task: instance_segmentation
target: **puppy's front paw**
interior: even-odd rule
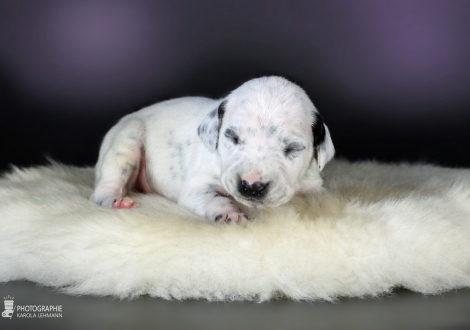
[[[244,213],[236,212],[231,212],[227,214],[219,214],[215,217],[214,221],[218,223],[229,223],[233,222],[240,223],[249,221],[249,219]]]

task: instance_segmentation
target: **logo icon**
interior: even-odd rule
[[[11,319],[13,315],[14,309],[14,297],[6,296],[8,297],[4,297],[4,303],[5,311],[2,312],[2,317],[6,318],[8,317]]]

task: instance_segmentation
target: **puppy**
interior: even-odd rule
[[[321,190],[322,182],[320,172],[334,155],[335,150],[327,127],[305,92],[299,86],[281,77],[271,76],[250,80],[231,92],[227,97],[217,100],[199,97],[184,97],[161,102],[124,117],[107,133],[102,144],[95,170],[96,178],[94,191],[90,199],[101,206],[111,208],[130,208],[135,205],[133,200],[125,195],[131,190],[147,193],[157,193],[187,208],[211,221],[220,222],[239,222],[247,220],[247,216],[240,212],[234,201],[252,208],[274,207],[286,203],[297,193],[309,193]]]

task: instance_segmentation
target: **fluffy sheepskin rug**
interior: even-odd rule
[[[324,175],[327,192],[316,196],[298,197],[285,206],[260,212],[254,221],[245,225],[208,223],[201,218],[157,195],[139,195],[134,197],[140,207],[129,210],[112,210],[100,208],[87,199],[92,191],[93,169],[57,165],[23,170],[15,169],[0,180],[0,282],[28,280],[73,294],[108,295],[124,298],[146,294],[167,299],[201,298],[211,300],[266,300],[282,296],[298,300],[332,300],[342,297],[370,297],[389,292],[398,286],[426,294],[435,294],[458,288],[470,287],[470,171],[413,165],[381,165],[373,162],[353,163],[337,161],[328,164]]]

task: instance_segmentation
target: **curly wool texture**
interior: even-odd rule
[[[372,162],[353,163],[334,161],[325,168],[325,185],[327,192],[315,196],[297,197],[289,204],[260,212],[253,221],[245,225],[211,224],[187,210],[157,195],[134,195],[139,207],[129,210],[102,209],[87,199],[92,192],[93,169],[57,165],[13,171],[0,179],[0,282],[27,280],[59,289],[70,294],[110,295],[122,298],[144,295],[169,299],[246,300],[264,301],[281,296],[296,300],[332,300],[342,297],[368,297],[384,294],[399,286],[426,294],[436,294],[453,289],[470,287],[470,170],[443,168],[419,165],[385,165]]]

